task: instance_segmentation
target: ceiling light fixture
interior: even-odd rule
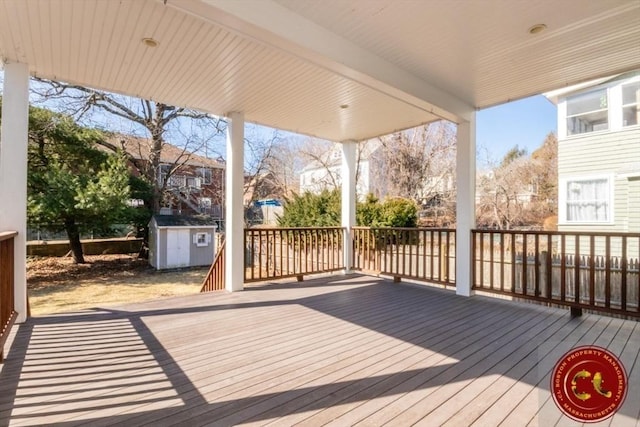
[[[545,24],[536,24],[529,28],[528,32],[533,35],[538,34],[544,31],[547,27]]]
[[[148,47],[153,48],[157,47],[159,43],[158,42],[158,41],[152,38],[143,38],[142,41],[143,44]]]

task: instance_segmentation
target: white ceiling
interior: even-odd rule
[[[640,1],[604,0],[594,1],[572,0],[405,0],[166,0],[63,0],[0,0],[0,55],[6,60],[28,63],[33,74],[199,109],[219,115],[243,110],[248,121],[337,141],[360,140],[443,118],[460,122],[473,110],[611,74],[640,68]],[[528,34],[528,28],[537,23],[547,24],[547,30],[537,35]],[[160,45],[149,49],[140,40],[152,36]]]

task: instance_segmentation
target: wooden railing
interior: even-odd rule
[[[14,239],[18,232],[11,231],[7,232],[0,232],[0,364],[3,360],[3,350],[5,342],[17,316],[14,304]]]
[[[344,268],[343,244],[344,234],[344,228],[338,227],[318,227],[316,228],[253,228],[245,229],[245,282],[250,282],[292,277],[296,277],[300,280],[303,275],[335,271]]]
[[[225,241],[222,239],[220,246],[212,264],[206,276],[201,289],[200,292],[208,292],[220,290],[225,290]]]
[[[356,270],[393,276],[395,278],[404,278],[442,284],[449,286],[455,286],[455,229],[421,228],[387,228],[353,227],[353,243],[354,247],[353,268]]]
[[[640,246],[640,233],[588,233],[521,231],[499,231],[473,230],[473,289],[502,294],[554,304],[568,306],[575,310],[587,309],[630,316],[640,317],[640,275],[639,266]]]

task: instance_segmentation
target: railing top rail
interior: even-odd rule
[[[524,235],[558,235],[587,237],[591,236],[602,237],[625,237],[640,238],[640,233],[620,232],[607,232],[569,231],[545,231],[523,230],[503,230],[481,229],[474,229],[471,233],[485,233],[504,234],[517,235],[515,234]]]
[[[302,231],[325,230],[345,230],[347,227],[335,226],[327,226],[323,227],[263,227],[249,228],[245,228],[245,231]]]
[[[2,231],[4,232],[0,232],[0,241],[6,240],[16,236],[18,235],[18,232],[16,231]]]
[[[351,229],[358,230],[382,230],[413,231],[423,231],[421,230],[429,231],[450,232],[454,232],[457,230],[454,228],[446,228],[424,227],[375,227],[359,226],[355,226]]]

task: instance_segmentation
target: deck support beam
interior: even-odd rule
[[[0,132],[0,231],[18,231],[14,241],[14,304],[15,310],[18,314],[17,323],[24,322],[27,318],[26,252],[27,167],[28,119],[29,103],[29,68],[27,64],[15,63],[4,63],[4,76],[2,106],[2,124]]]
[[[341,175],[342,179],[341,188],[341,224],[345,229],[343,249],[345,273],[351,273],[353,261],[352,227],[355,226],[356,196],[356,160],[357,142],[353,141],[346,141],[341,143],[342,153]]]
[[[243,199],[244,177],[244,114],[240,112],[232,112],[227,114],[226,165],[225,224],[226,255],[225,260],[225,289],[230,292],[243,290],[244,284],[244,211]]]
[[[456,294],[464,296],[472,296],[472,277],[473,259],[471,230],[475,227],[475,178],[476,134],[475,111],[470,116],[470,120],[459,123],[457,127],[456,172],[457,189],[456,208],[456,274],[455,278],[456,286]]]

